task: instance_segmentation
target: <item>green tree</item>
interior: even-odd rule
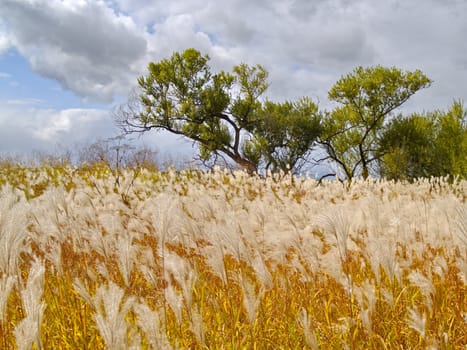
[[[213,74],[208,64],[209,57],[193,49],[188,49],[182,53],[175,53],[168,59],[149,64],[147,76],[140,77],[138,81],[141,92],[138,97],[136,106],[130,103],[116,113],[118,122],[125,132],[146,131],[152,129],[161,129],[189,138],[199,145],[199,157],[204,161],[215,161],[220,157],[226,157],[250,172],[257,171],[261,164],[274,170],[297,169],[319,133],[319,113],[316,105],[307,98],[296,102],[275,103],[262,100],[268,86],[266,69],[259,65],[251,66],[244,64],[236,65],[231,73],[223,71]]]
[[[263,167],[274,172],[280,170],[287,170],[291,165],[295,172],[299,171],[307,162],[315,142],[320,135],[321,131],[321,115],[316,104],[308,98],[303,98],[295,102],[287,101],[283,103],[274,103],[266,100],[262,109],[258,111],[252,139],[245,144],[246,147],[245,152],[254,154],[264,162]]]
[[[380,140],[380,148],[379,153],[381,156],[380,170],[383,177],[390,179],[402,179],[426,177],[432,172],[435,165],[433,156],[434,130],[434,120],[420,114],[413,114],[407,117],[400,115],[392,120],[387,126]]]
[[[389,68],[378,66],[368,68],[358,67],[351,73],[341,78],[331,89],[328,95],[330,99],[342,105],[327,114],[324,120],[324,131],[321,137],[321,143],[327,155],[319,161],[330,161],[335,164],[345,177],[349,179],[360,175],[366,178],[372,172],[377,173],[381,157],[379,142],[380,135],[385,124],[394,111],[404,103],[414,94],[421,89],[429,86],[432,82],[420,70],[405,72],[393,67]]]
[[[467,179],[467,112],[461,101],[455,101],[448,111],[437,111],[420,114],[413,114],[407,117],[400,116],[392,120],[387,126],[382,136],[380,145],[382,157],[381,172],[383,176],[393,179],[413,179],[421,177],[456,175]]]

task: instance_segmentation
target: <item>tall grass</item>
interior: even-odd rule
[[[370,180],[341,185],[338,181],[320,184],[313,180],[283,176],[253,177],[241,172],[231,174],[224,172],[126,170],[118,174],[104,167],[78,168],[63,166],[29,168],[11,166],[0,169],[0,348],[125,349],[421,349],[464,349],[467,342],[467,193],[465,181],[450,183],[442,179],[421,180],[412,184]]]

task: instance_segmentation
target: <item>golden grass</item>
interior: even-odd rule
[[[0,301],[8,278],[14,279],[14,285],[7,294],[0,331],[0,348],[89,349],[113,348],[233,349],[465,349],[467,342],[467,246],[463,243],[466,207],[465,181],[450,184],[441,179],[410,184],[389,183],[376,181],[356,182],[345,187],[338,183],[318,184],[311,180],[293,180],[289,178],[251,178],[244,174],[185,172],[123,172],[119,186],[115,182],[115,174],[104,168],[76,169],[65,167],[20,168],[10,167],[0,172],[1,197],[0,232],[2,239],[12,236],[11,229],[27,231],[26,237],[14,254],[20,256],[14,269],[0,269]],[[15,335],[21,322],[28,317],[24,297],[27,290],[45,305],[39,325],[40,340],[21,345]],[[39,261],[44,267],[42,288],[34,287],[30,277],[32,266]]]

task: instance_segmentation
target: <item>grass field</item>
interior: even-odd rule
[[[288,177],[251,177],[243,173],[184,171],[163,173],[141,169],[130,169],[118,174],[105,167],[46,166],[31,168],[4,164],[0,170],[0,349],[39,349],[332,349],[467,349],[467,181],[449,183],[443,179],[422,180],[412,184],[370,180],[343,184],[337,181],[319,184],[313,180]]]

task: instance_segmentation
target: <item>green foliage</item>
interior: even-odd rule
[[[324,123],[324,132],[322,136],[322,143],[328,154],[328,159],[334,161],[349,179],[360,174],[365,178],[369,175],[371,170],[377,171],[375,167],[378,163],[379,157],[376,151],[379,141],[379,136],[385,122],[394,110],[403,104],[417,91],[430,85],[431,81],[420,71],[404,72],[399,69],[378,66],[368,68],[358,67],[351,73],[340,79],[329,91],[329,99],[342,104],[326,116]]]
[[[381,171],[384,176],[393,179],[412,179],[422,177],[456,175],[462,178],[467,177],[467,119],[467,112],[464,108],[462,103],[457,101],[453,103],[450,109],[446,112],[438,111],[421,114],[413,114],[407,117],[400,116],[389,123],[381,139],[381,154],[383,154]]]
[[[466,113],[461,102],[455,102],[448,112],[434,112],[394,117],[394,112],[419,90],[430,86],[431,80],[419,70],[406,71],[393,67],[358,67],[338,80],[328,93],[329,99],[339,104],[333,111],[322,113],[314,102],[306,97],[295,101],[273,102],[263,97],[268,87],[268,72],[260,65],[241,64],[234,66],[231,72],[211,72],[209,57],[192,48],[180,53],[174,53],[171,57],[149,65],[147,75],[139,78],[140,94],[137,98],[138,108],[130,105],[118,118],[124,130],[130,132],[162,129],[188,138],[198,145],[200,160],[207,164],[215,164],[220,159],[228,159],[251,173],[261,170],[281,171],[297,173],[311,159],[310,154],[320,145],[322,153],[321,159],[314,159],[317,165],[327,164],[335,167],[333,175],[348,179],[356,177],[383,176],[394,179],[411,179],[420,177],[456,175],[466,178],[467,168]]]
[[[192,140],[199,145],[199,157],[205,162],[225,156],[250,172],[257,171],[260,163],[275,171],[299,168],[319,133],[320,122],[317,106],[308,99],[280,104],[262,101],[262,96],[267,89],[267,71],[260,65],[251,66],[244,64],[236,65],[231,72],[212,73],[208,64],[209,56],[200,54],[196,49],[189,49],[181,53],[175,53],[169,58],[156,63],[150,63],[147,76],[139,78],[138,82],[141,89],[139,100],[144,108],[140,113],[123,112],[123,128],[129,132],[153,129],[163,129],[175,134],[182,135]]]
[[[307,98],[303,98],[296,102],[287,101],[283,103],[266,102],[263,109],[258,113],[258,117],[256,121],[255,135],[256,137],[252,147],[259,154],[263,157],[265,164],[265,168],[274,171],[286,169],[288,165],[294,165],[297,170],[305,163],[306,158],[314,143],[321,133],[321,116],[319,112],[318,107],[314,102]]]

